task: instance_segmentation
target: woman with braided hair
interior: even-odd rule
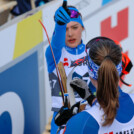
[[[108,38],[102,37],[96,37],[87,43],[88,53],[88,59],[89,65],[88,63],[89,73],[90,79],[92,83],[96,88],[96,94],[97,100],[96,104],[92,106],[93,107],[89,109],[81,112],[74,116],[67,122],[66,129],[64,133],[67,134],[76,134],[74,133],[81,134],[115,134],[126,133],[130,134],[134,133],[134,94],[128,94],[123,92],[119,87],[119,80],[122,70],[122,59],[121,48],[117,45],[116,45],[114,41]]]

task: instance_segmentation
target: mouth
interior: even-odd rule
[[[75,43],[76,39],[69,39],[68,42],[71,43]]]

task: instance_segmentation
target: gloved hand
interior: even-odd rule
[[[56,23],[57,22],[59,25],[63,25],[70,22],[70,17],[66,10],[61,6],[62,7],[59,7],[55,13],[54,19]]]
[[[73,116],[72,113],[71,109],[67,108],[69,107],[62,106],[58,113],[56,115],[54,119],[56,125],[60,126],[66,124],[67,121]]]
[[[71,117],[79,112],[80,104],[80,102],[78,102],[75,104],[70,108],[66,107],[67,106],[62,106],[58,113],[56,115],[54,119],[56,125],[61,126],[66,124],[67,122]]]
[[[90,90],[87,84],[84,80],[80,79],[75,79],[70,82],[70,86],[78,93],[81,98],[88,101],[89,105],[93,106],[92,105],[92,103],[95,98],[95,97]]]

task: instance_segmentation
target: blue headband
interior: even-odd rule
[[[70,18],[70,21],[74,21],[80,23],[83,28],[84,26],[80,15],[77,17],[79,18]],[[79,12],[76,8],[72,7],[68,7],[69,10],[73,10],[78,12],[79,13]]]
[[[88,58],[89,66],[88,64],[89,72],[89,76],[94,79],[97,80],[98,78],[98,71],[100,66],[99,66],[93,62],[91,58],[90,57],[89,55]],[[122,61],[116,66],[117,72],[118,70],[119,75],[121,75],[122,69]]]

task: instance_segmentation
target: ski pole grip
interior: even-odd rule
[[[67,7],[67,0],[63,0],[63,2],[62,6],[69,15],[70,17],[70,13]]]
[[[66,11],[67,7],[67,0],[63,0],[63,4],[62,6]]]

